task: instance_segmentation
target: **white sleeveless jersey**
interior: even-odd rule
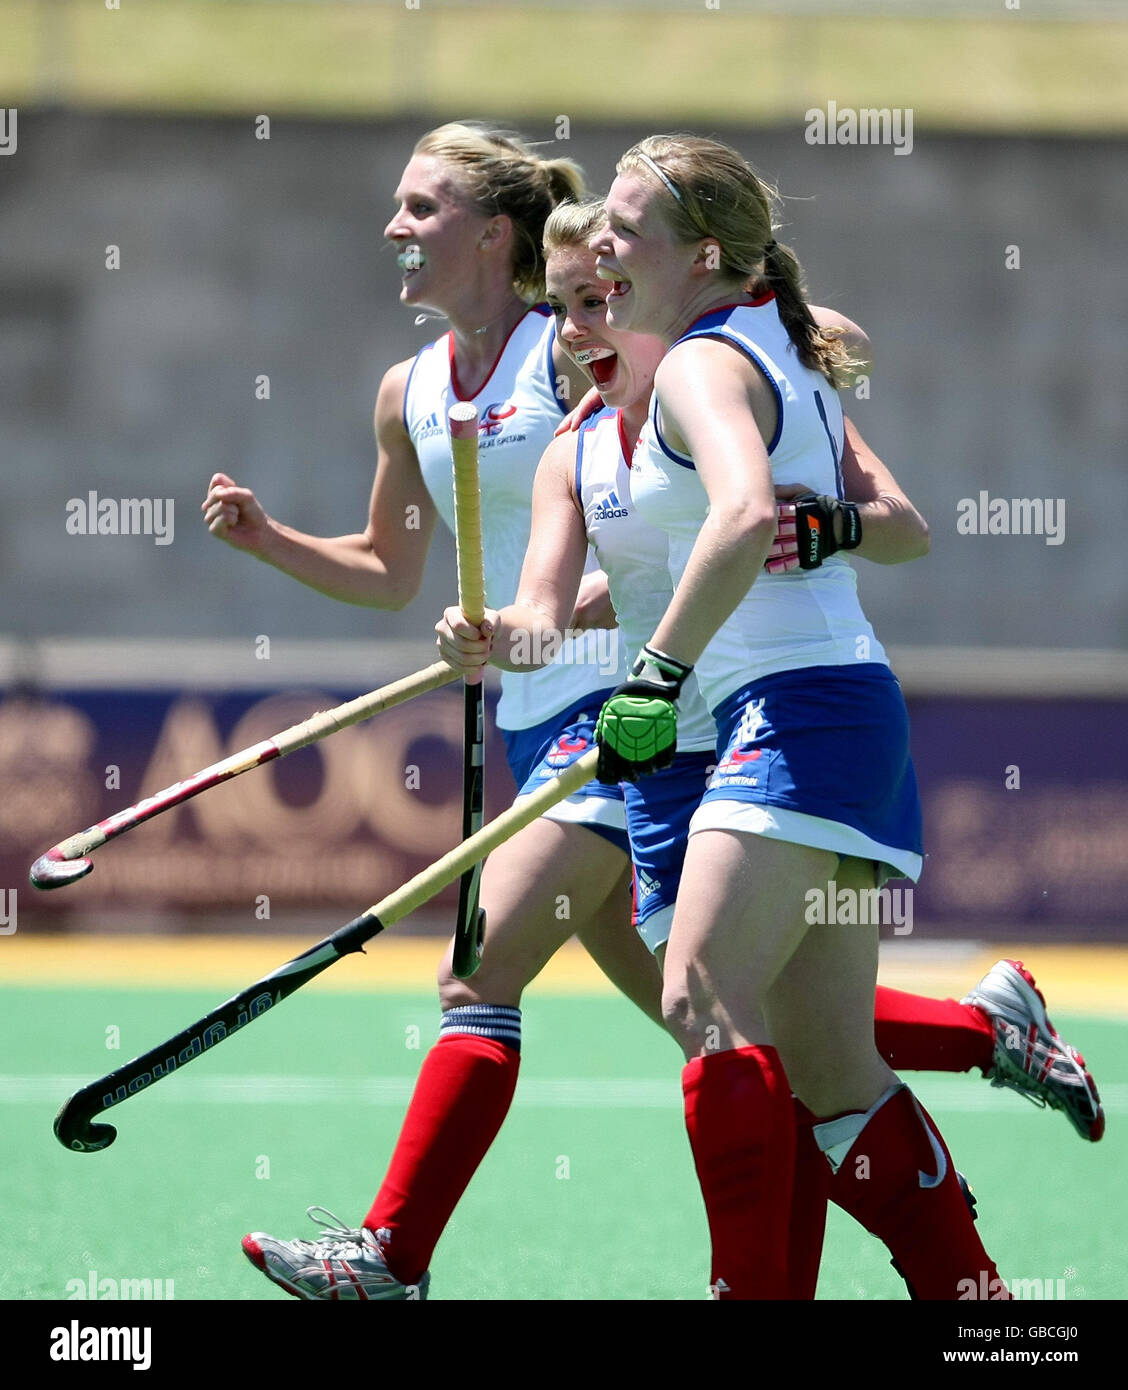
[[[513,329],[481,390],[473,398],[462,395],[453,365],[453,335],[449,333],[421,350],[411,368],[404,399],[404,424],[417,452],[424,482],[444,523],[454,531],[453,475],[447,411],[458,400],[472,400],[479,410],[479,457],[486,604],[497,610],[514,601],[531,527],[531,498],[536,467],[563,415],[562,405],[556,394],[552,355],[554,322],[545,305],[532,307]],[[498,727],[517,731],[543,722],[595,691],[614,686],[626,677],[621,664],[611,671],[591,659],[595,645],[570,639],[562,643],[552,664],[525,672],[503,672],[497,716]]]
[[[606,572],[626,662],[633,662],[643,644],[651,638],[672,597],[673,587],[669,572],[667,538],[663,532],[642,519],[633,504],[631,492],[631,467],[627,456],[620,411],[607,408],[587,420],[578,436],[575,470],[575,488],[582,510],[589,543],[601,568]],[[679,752],[713,750],[716,742],[715,724],[692,675],[685,685],[678,703],[677,745]]]
[[[710,710],[741,687],[770,673],[812,666],[886,662],[886,656],[860,606],[853,567],[837,554],[817,569],[773,576],[761,571],[749,591],[712,640],[695,668]],[[768,447],[773,485],[803,483],[817,493],[843,497],[840,463],[844,436],[841,406],[836,391],[821,374],[802,366],[779,317],[773,293],[749,305],[719,307],[696,321],[679,341],[697,337],[717,338],[733,344],[758,365],[774,389],[778,413],[777,430]],[[656,397],[634,457],[630,487],[641,516],[668,534],[670,574],[679,583],[708,509],[708,497],[690,459],[672,449],[662,437]]]

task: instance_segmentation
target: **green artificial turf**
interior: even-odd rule
[[[430,994],[303,994],[108,1117],[121,1131],[114,1147],[92,1156],[67,1153],[53,1137],[50,1122],[67,1093],[175,1032],[218,1002],[214,990],[0,989],[0,1110],[7,1142],[0,1172],[0,1218],[13,1239],[0,1270],[0,1299],[64,1299],[89,1278],[172,1280],[175,1300],[285,1300],[240,1254],[239,1237],[255,1228],[285,1237],[316,1234],[305,1206],[323,1204],[350,1224],[360,1224],[382,1175],[415,1074],[436,1029],[436,1005]],[[509,1118],[447,1229],[433,1261],[431,1297],[437,1300],[693,1300],[706,1296],[708,1236],[681,1117],[678,1054],[669,1039],[616,998],[537,996],[527,1001],[521,1084]],[[1083,1144],[1065,1120],[970,1076],[921,1075],[914,1083],[976,1191],[983,1239],[1005,1278],[1063,1280],[1067,1299],[1123,1298],[1128,1292],[1128,1250],[1123,1239],[1123,1174],[1128,1168],[1128,1024],[1054,1015],[1064,1035],[1082,1046],[1109,1102],[1109,1133],[1099,1145]],[[831,1211],[819,1293],[823,1299],[903,1299],[906,1295],[881,1246],[839,1213]]]

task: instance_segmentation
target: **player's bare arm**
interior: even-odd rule
[[[602,571],[598,570],[584,575],[581,581],[575,607],[569,625],[572,629],[581,630],[601,628],[610,629],[618,627],[618,619],[611,599],[607,575]]]
[[[858,503],[862,526],[862,540],[855,553],[879,564],[898,564],[927,555],[930,548],[929,527],[889,470],[866,443],[853,421],[844,417],[845,443],[842,460],[843,484],[846,497]]]
[[[531,653],[547,653],[543,665],[551,658],[553,646],[530,638],[564,631],[574,610],[584,568],[588,544],[583,519],[572,484],[577,443],[574,435],[555,438],[543,455],[534,480],[531,534],[514,603],[497,612],[488,609],[481,631],[468,624],[457,608],[448,608],[436,628],[440,653],[450,664],[464,670],[487,662],[505,670],[529,670]]]
[[[756,368],[726,345],[706,338],[679,343],[664,359],[654,380],[665,434],[672,447],[690,455],[709,500],[709,510],[670,605],[652,638],[652,645],[687,664],[693,664],[757,578],[776,534],[777,514],[766,442],[775,430],[776,406],[771,388]]]
[[[312,536],[269,517],[250,490],[237,487],[226,475],[215,475],[202,508],[211,533],[256,556],[317,591],[344,602],[385,609],[400,609],[412,600],[419,590],[436,518],[435,508],[424,485],[414,448],[403,424],[403,399],[411,364],[408,360],[389,370],[381,383],[374,414],[378,457],[367,526],[363,533],[333,537]]]
[[[861,526],[861,543],[852,547],[855,554],[882,564],[905,563],[927,554],[930,547],[928,526],[888,470],[865,443],[853,422],[844,416],[845,439],[841,466],[845,501],[856,508]],[[805,484],[776,485],[775,493],[780,513],[779,530],[766,566],[770,573],[789,573],[800,567],[795,500],[813,490]],[[836,543],[840,548],[845,537],[845,518],[840,507],[829,516]]]

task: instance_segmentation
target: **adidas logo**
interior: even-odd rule
[[[416,439],[420,441],[445,433],[439,419],[438,412],[433,412],[422,422]]]
[[[656,879],[644,871],[636,870],[636,884],[637,896],[640,902],[660,887],[660,880]]]
[[[600,520],[607,520],[619,517],[625,517],[629,515],[629,511],[623,507],[614,490],[611,491],[596,503],[594,509],[594,516]]]

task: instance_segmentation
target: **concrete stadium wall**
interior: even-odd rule
[[[219,468],[254,488],[272,515],[324,536],[361,529],[372,475],[371,410],[381,372],[443,329],[397,306],[398,273],[381,237],[397,176],[421,128],[414,123],[356,124],[274,121],[270,141],[256,140],[252,120],[175,119],[21,110],[18,151],[0,161],[0,555],[0,634],[45,635],[406,638],[428,628],[454,592],[452,546],[439,539],[422,596],[404,613],[381,615],[329,602],[210,539],[197,511],[210,474]],[[868,328],[880,358],[869,400],[845,404],[933,526],[932,557],[894,572],[862,565],[862,597],[879,633],[891,643],[1056,648],[1121,646],[1128,635],[1128,607],[1118,521],[1128,511],[1123,404],[1128,267],[1121,253],[1128,208],[1123,141],[917,136],[910,156],[882,147],[809,146],[800,128],[724,132],[792,197],[786,213],[816,301],[845,310]],[[67,535],[67,502],[88,495],[175,499],[175,539]],[[1050,546],[1040,535],[958,535],[958,502],[984,492],[994,497],[1064,499],[1065,543]],[[646,130],[575,125],[561,149],[581,160],[596,186],[606,187],[617,154]],[[254,399],[258,374],[270,374],[270,402]],[[109,245],[120,246],[121,269],[105,268]],[[1018,247],[1019,268],[1006,269],[1007,247]]]

